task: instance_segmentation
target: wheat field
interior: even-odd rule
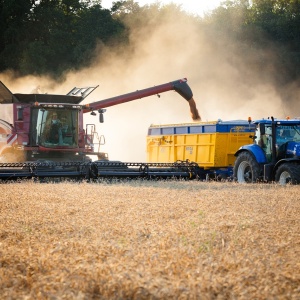
[[[85,183],[38,183],[28,182],[0,184],[0,299],[296,299],[300,299],[300,220],[300,186],[281,186],[273,184],[261,184],[241,185],[234,183],[187,181],[145,181]]]

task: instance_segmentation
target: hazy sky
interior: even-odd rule
[[[155,0],[137,0],[134,2],[138,2],[140,6],[142,6],[148,4],[156,3],[157,2],[162,4],[160,5],[168,4],[172,2],[176,4],[181,5],[184,10],[190,13],[198,14],[199,15],[203,15],[203,12],[205,12],[213,9],[219,5],[223,0],[170,0],[163,0],[159,1]],[[112,5],[112,2],[114,2],[117,0],[102,0],[102,6],[105,8],[110,9]]]

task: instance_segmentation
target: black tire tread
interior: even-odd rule
[[[282,172],[286,171],[290,174],[291,178],[291,182],[290,183],[295,185],[296,184],[300,184],[300,166],[298,163],[292,162],[286,162],[279,166],[279,167],[276,172],[275,177],[275,181],[278,182],[279,182],[280,176]]]
[[[260,177],[261,173],[261,168],[260,166],[253,156],[249,152],[245,151],[239,154],[235,162],[233,170],[234,179],[237,180],[237,174],[239,166],[242,162],[247,161],[251,169],[252,173],[252,181],[250,182],[254,183],[258,181]]]

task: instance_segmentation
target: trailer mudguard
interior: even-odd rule
[[[236,157],[237,155],[243,151],[247,151],[251,153],[255,158],[258,163],[261,164],[267,163],[267,160],[265,154],[262,149],[258,145],[254,144],[249,144],[251,145],[245,145],[241,147],[240,148],[235,154]]]

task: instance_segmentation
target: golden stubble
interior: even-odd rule
[[[52,299],[56,298],[73,299],[126,299],[264,299],[269,298],[296,299],[300,296],[299,233],[299,187],[262,184],[242,185],[231,183],[208,183],[196,181],[168,181],[158,182],[133,181],[125,182],[88,184],[84,183],[38,184],[29,182],[0,185],[0,288],[2,297],[16,299]]]

